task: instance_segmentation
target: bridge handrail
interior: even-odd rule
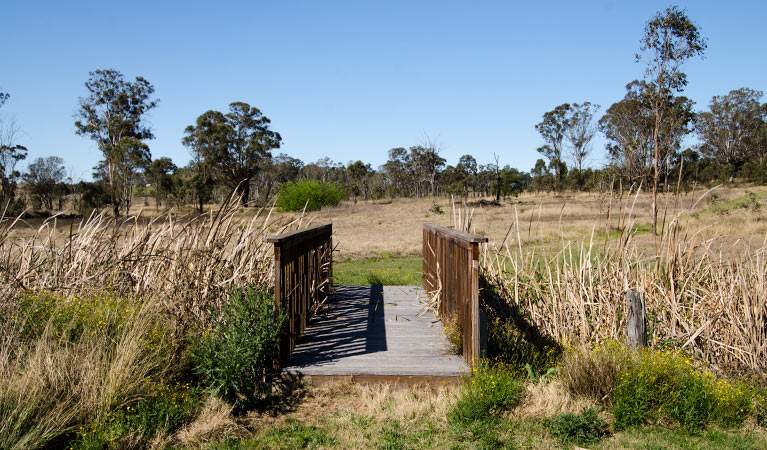
[[[275,305],[285,313],[287,318],[280,336],[280,345],[276,363],[278,367],[285,367],[296,344],[303,333],[316,306],[329,294],[332,277],[332,224],[324,224],[297,231],[267,237],[266,241],[274,244],[274,268],[275,272],[274,289]]]
[[[479,268],[479,244],[488,242],[486,237],[461,232],[425,222],[423,226],[423,288],[431,295],[439,294],[438,313],[443,322],[456,321],[461,327],[463,336],[462,355],[470,367],[474,367],[480,356]]]

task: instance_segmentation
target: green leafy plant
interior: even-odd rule
[[[439,215],[444,214],[444,210],[442,208],[435,200],[429,210],[431,212]]]
[[[95,292],[86,296],[69,296],[45,290],[38,290],[18,296],[16,311],[7,316],[9,321],[16,325],[19,335],[26,340],[33,340],[42,334],[46,327],[51,327],[53,335],[73,342],[78,340],[84,335],[91,336],[98,335],[114,337],[130,315],[141,307],[140,302],[106,291]]]
[[[665,419],[675,422],[689,430],[701,429],[710,422],[716,422],[725,427],[739,426],[752,413],[755,396],[755,390],[743,384],[722,380],[718,380],[709,372],[696,369],[688,357],[679,352],[647,349],[638,353],[633,364],[619,375],[615,392],[613,414],[618,428],[643,424],[651,420]]]
[[[274,356],[278,345],[278,334],[285,319],[282,313],[274,310],[274,299],[270,293],[249,288],[244,291],[235,290],[230,297],[230,302],[223,307],[221,319],[216,323],[214,329],[205,333],[191,351],[195,364],[195,372],[201,376],[203,386],[218,396],[234,404],[241,406],[251,406],[259,402],[270,391],[273,377]]]
[[[287,211],[302,211],[305,207],[307,211],[314,211],[326,206],[336,206],[345,197],[345,193],[342,187],[334,183],[305,180],[306,181],[291,182],[283,184],[280,188],[276,206]]]
[[[599,409],[593,407],[589,408],[584,408],[580,414],[568,413],[558,414],[546,422],[547,427],[552,434],[564,443],[571,443],[579,445],[586,445],[594,443],[609,435],[609,428],[606,422],[598,416]]]
[[[199,404],[199,393],[197,389],[189,384],[176,382],[172,385],[158,383],[152,396],[140,402],[123,407],[106,415],[103,421],[86,427],[80,427],[75,442],[70,446],[74,450],[95,450],[105,448],[120,447],[121,442],[135,442],[140,438],[145,441],[150,441],[159,430],[168,433],[175,432],[183,423],[189,419]]]
[[[482,429],[494,422],[498,415],[510,410],[519,403],[523,396],[524,390],[524,384],[509,365],[501,364],[491,365],[487,360],[483,360],[472,372],[472,376],[464,384],[456,404],[449,413],[448,420],[451,425],[466,428]]]

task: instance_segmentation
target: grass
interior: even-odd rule
[[[641,380],[651,379],[650,372],[629,373],[619,357],[579,359],[582,355],[570,353],[572,371],[548,371],[559,353],[544,342],[587,347],[622,335],[624,289],[645,291],[651,343],[657,347],[673,339],[695,358],[695,368],[705,362],[731,373],[764,373],[765,283],[764,235],[767,231],[760,204],[767,190],[720,189],[716,202],[695,204],[700,193],[660,199],[670,205],[661,242],[647,232],[648,194],[633,197],[617,193],[548,195],[524,194],[517,205],[477,209],[473,216],[476,231],[490,238],[490,250],[480,256],[500,310],[516,320],[512,328],[492,322],[489,330],[496,350],[512,363],[514,377],[475,375],[475,387],[444,388],[341,385],[306,389],[306,394],[272,409],[244,411],[193,386],[188,391],[166,393],[159,387],[195,373],[184,358],[189,330],[209,334],[232,289],[250,283],[262,288],[272,283],[271,249],[262,236],[301,225],[281,213],[270,216],[227,205],[220,212],[199,217],[132,218],[115,225],[106,215],[64,228],[54,219],[33,225],[0,222],[0,297],[18,300],[0,313],[15,319],[25,310],[33,322],[18,326],[5,319],[0,326],[0,447],[79,447],[300,448],[573,448],[566,436],[602,431],[601,422],[580,412],[599,405],[613,434],[589,445],[594,448],[766,448],[764,391],[753,390],[749,407],[738,383],[714,384],[662,359],[646,369],[662,375],[668,365],[675,389],[654,391]],[[323,209],[312,216],[314,223],[332,221],[339,253],[350,257],[334,265],[337,284],[421,284],[421,262],[420,253],[422,222],[450,225],[450,200],[402,199],[387,204],[362,202]],[[648,394],[674,399],[666,405],[634,406]],[[695,215],[688,212],[717,205],[724,213]],[[620,404],[617,430],[611,395]],[[553,433],[550,419],[565,417]],[[727,413],[743,409],[749,416]],[[621,418],[627,410],[637,417]]]
[[[334,282],[338,285],[357,285],[361,286],[380,285],[413,285],[420,286],[422,282],[422,261],[420,257],[396,257],[387,254],[383,254],[375,257],[337,262],[333,264]]]
[[[239,438],[234,436],[219,440],[206,448],[221,450],[319,448],[435,449],[440,448],[463,449],[514,448],[541,449],[572,449],[574,442],[587,442],[590,449],[767,449],[767,435],[764,430],[747,428],[731,430],[712,429],[697,433],[690,433],[681,428],[649,426],[605,433],[605,424],[591,414],[572,414],[580,417],[555,427],[566,435],[587,436],[585,441],[574,438],[563,439],[560,432],[552,432],[551,419],[534,417],[521,417],[514,413],[495,413],[491,416],[481,415],[482,419],[471,426],[450,420],[451,405],[461,394],[458,386],[434,390],[422,386],[395,389],[388,385],[364,386],[344,383],[311,388],[305,400],[292,413],[261,423],[266,417],[254,418],[254,431]]]

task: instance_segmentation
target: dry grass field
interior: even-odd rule
[[[472,232],[488,237],[491,248],[511,243],[523,245],[523,251],[560,248],[563,241],[588,241],[593,231],[597,242],[604,241],[608,232],[612,238],[620,228],[632,222],[637,230],[636,242],[644,248],[652,248],[654,239],[649,233],[651,197],[648,193],[618,193],[608,194],[567,192],[560,195],[526,193],[503,202],[501,207],[481,206],[476,198],[469,198],[466,206],[462,200],[441,197],[434,199],[400,199],[380,201],[346,201],[337,207],[324,209],[310,215],[315,223],[333,222],[335,242],[338,246],[337,259],[355,259],[387,253],[394,255],[421,255],[422,223],[429,222],[451,227],[461,214],[462,220],[468,213],[472,218]],[[662,197],[660,204],[666,210],[666,224],[678,215],[682,229],[689,233],[699,233],[701,238],[718,237],[723,245],[744,241],[761,246],[767,232],[764,207],[767,207],[767,187],[754,187],[717,188],[712,191],[700,188],[677,196]],[[441,213],[435,212],[434,204],[438,205]]]

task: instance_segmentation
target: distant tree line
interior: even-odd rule
[[[349,198],[365,200],[382,198],[443,196],[508,198],[523,192],[604,191],[619,184],[653,192],[652,216],[657,217],[657,192],[736,180],[767,184],[767,104],[762,103],[763,91],[744,87],[713,97],[705,111],[694,111],[694,102],[681,94],[688,81],[681,64],[704,53],[706,42],[684,11],[672,6],[647,21],[637,60],[645,65],[645,77],[627,83],[625,96],[599,115],[600,106],[590,102],[564,103],[545,113],[535,127],[544,143],[536,149],[542,156],[528,172],[499,164],[498,160],[481,165],[473,154],[465,154],[453,165],[448,165],[439,144],[427,138],[420,144],[389,149],[387,162],[376,168],[360,160],[343,163],[326,158],[308,163],[283,153],[273,154],[282,144],[282,136],[271,128],[271,121],[257,108],[243,102],[232,102],[226,112],[208,110],[186,127],[182,141],[193,158],[182,168],[165,156],[153,160],[147,142],[154,137],[145,115],[158,105],[153,85],[140,76],[131,81],[115,70],[96,70],[86,81],[87,96],[80,98],[75,119],[75,132],[95,142],[103,157],[94,169],[92,182],[77,181],[65,171],[64,161],[58,156],[34,159],[22,174],[17,164],[27,156],[27,148],[17,142],[19,128],[11,120],[0,121],[0,200],[5,211],[16,212],[29,208],[53,210],[70,207],[83,213],[109,206],[116,217],[128,211],[137,196],[160,207],[193,205],[202,212],[206,204],[218,202],[234,192],[244,205],[268,205],[283,185],[307,180],[335,184]],[[601,169],[588,166],[594,138],[600,133],[605,137],[608,161]],[[683,149],[686,137],[696,134],[698,145]],[[10,95],[0,93],[0,108]]]

